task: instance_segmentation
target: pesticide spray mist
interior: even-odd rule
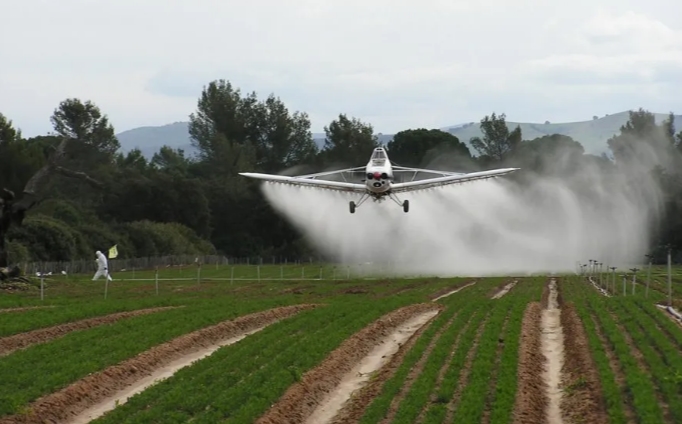
[[[353,214],[349,213],[348,202],[360,196],[317,189],[265,183],[262,189],[272,206],[298,228],[319,250],[332,259],[345,264],[374,263],[390,263],[390,269],[400,275],[473,276],[521,274],[540,272],[575,272],[578,264],[593,258],[620,268],[641,261],[648,248],[650,229],[660,213],[661,195],[656,183],[647,172],[635,173],[612,166],[607,172],[595,157],[593,161],[582,161],[578,171],[574,163],[552,163],[554,169],[565,168],[571,171],[552,176],[528,175],[520,182],[507,181],[503,178],[478,181],[400,195],[400,199],[410,199],[410,212],[405,214],[401,207],[389,199],[379,204],[369,199]]]

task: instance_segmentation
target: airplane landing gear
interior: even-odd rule
[[[349,210],[351,214],[354,214],[356,209],[357,208],[369,198],[369,196],[366,192],[361,198],[357,204],[353,201],[349,201]]]
[[[407,213],[409,210],[409,200],[404,200],[402,205],[403,207],[404,212]]]

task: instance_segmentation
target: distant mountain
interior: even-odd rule
[[[592,120],[566,123],[529,123],[507,122],[508,127],[512,129],[519,125],[525,141],[546,135],[559,134],[569,136],[582,144],[586,152],[599,155],[608,151],[606,141],[615,134],[619,132],[620,127],[626,123],[629,116],[628,111],[599,117],[594,116]],[[139,147],[145,157],[151,158],[163,145],[183,149],[188,154],[192,155],[195,151],[190,142],[188,130],[188,122],[177,122],[161,126],[148,126],[131,129],[117,134],[123,153]],[[477,153],[470,147],[469,138],[482,136],[479,121],[443,127],[439,128],[456,136],[472,150],[472,154]],[[325,133],[313,133],[313,137],[320,148],[324,145]],[[379,134],[379,140],[383,145],[392,140],[394,134]],[[658,113],[654,115],[660,124],[669,115]],[[682,115],[675,115],[676,122],[682,122]],[[678,131],[681,126],[677,125]]]

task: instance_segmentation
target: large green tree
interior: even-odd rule
[[[321,154],[322,161],[328,164],[336,163],[345,164],[352,166],[359,166],[367,162],[373,149],[379,146],[378,138],[374,133],[373,126],[354,117],[349,118],[344,114],[339,114],[338,118],[332,121],[329,125],[324,127],[324,131],[326,136],[323,148]]]
[[[387,145],[391,161],[403,166],[416,167],[433,166],[435,162],[445,163],[449,166],[461,169],[470,167],[472,157],[468,147],[455,136],[447,132],[436,129],[410,129],[396,133],[393,138]]]
[[[482,161],[490,163],[498,163],[506,159],[511,152],[516,148],[522,140],[522,133],[519,125],[510,131],[506,121],[506,116],[504,113],[498,116],[494,112],[489,116],[485,116],[480,122],[480,127],[483,137],[475,137],[471,138],[470,142],[472,146],[482,157]]]
[[[82,158],[75,156],[69,157],[70,148],[74,147],[75,152],[85,151],[79,145],[85,145],[98,151],[103,150],[109,152],[112,145],[112,139],[106,134],[114,132],[96,106],[89,102],[83,103],[78,100],[71,99],[61,103],[53,118],[54,129],[61,136],[54,144],[54,148],[46,158],[42,166],[31,175],[26,182],[19,197],[12,191],[5,188],[0,198],[0,267],[5,268],[9,265],[9,253],[7,249],[7,234],[12,225],[21,225],[28,211],[32,208],[41,200],[42,192],[53,176],[64,176],[84,181],[95,187],[102,188],[102,183],[94,179],[84,172],[79,170],[75,170],[66,166],[71,161],[82,162]],[[3,133],[10,134],[12,130],[5,128]],[[80,108],[76,105],[87,105],[87,107]],[[2,144],[8,142],[13,140],[3,140]],[[119,145],[115,141],[114,146]]]

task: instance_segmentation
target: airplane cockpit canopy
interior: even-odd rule
[[[375,148],[373,152],[371,158],[372,161],[385,161],[387,158],[386,151],[382,148]]]

